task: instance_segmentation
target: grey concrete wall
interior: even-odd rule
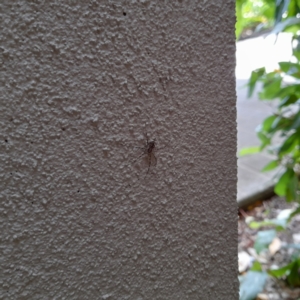
[[[139,1],[1,1],[1,155],[1,203],[0,207],[1,243],[0,299],[238,299],[237,269],[236,170],[235,47],[234,27],[235,21],[234,1],[169,1]]]

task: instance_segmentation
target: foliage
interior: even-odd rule
[[[264,219],[264,220],[260,222],[252,221],[249,225],[250,228],[253,229],[258,229],[262,227],[270,226],[275,228],[277,232],[278,231],[281,231],[285,229],[286,229],[287,226],[291,216],[292,216],[294,212],[295,211],[290,209],[286,209],[282,211],[281,211],[277,217],[276,219],[270,219],[272,220],[266,219]],[[266,245],[267,247],[269,246],[267,245]]]
[[[262,100],[275,102],[277,106],[274,114],[266,118],[263,122],[257,129],[257,135],[261,143],[258,150],[256,146],[248,149],[243,149],[243,153],[252,153],[266,149],[275,156],[274,160],[264,167],[263,171],[269,171],[281,167],[280,174],[277,179],[275,191],[279,196],[285,196],[287,201],[295,201],[300,202],[300,96],[300,36],[299,32],[300,26],[300,0],[280,0],[276,2],[276,6],[274,18],[275,22],[274,33],[284,32],[288,31],[293,33],[293,54],[292,61],[279,63],[278,69],[271,72],[266,72],[265,68],[263,67],[252,72],[248,85],[248,96],[251,97],[258,82],[262,84],[261,90],[258,97]],[[275,144],[274,139],[280,139],[279,143]]]
[[[271,100],[278,99],[276,112],[272,115],[266,118],[256,131],[261,143],[260,150],[261,151],[268,147],[268,151],[277,158],[264,167],[263,171],[269,171],[280,166],[282,167],[282,171],[275,187],[275,191],[277,195],[286,197],[287,201],[299,201],[300,197],[300,186],[299,182],[300,168],[300,85],[297,81],[300,77],[300,66],[299,62],[295,63],[289,62],[280,62],[278,70],[268,73],[262,68],[253,72],[249,82],[249,95],[251,96],[258,80],[262,82],[262,90],[259,94],[260,99],[265,100]],[[290,84],[285,83],[283,79],[288,76],[295,78],[294,83]],[[276,145],[272,144],[272,139],[280,137],[280,142]]]
[[[277,100],[277,108],[273,115],[267,117],[257,129],[257,135],[261,142],[259,151],[266,149],[277,158],[264,167],[263,171],[269,171],[281,166],[281,172],[276,184],[275,189],[276,194],[280,196],[285,196],[287,201],[295,201],[299,202],[300,198],[300,184],[299,180],[300,170],[300,86],[299,82],[300,74],[300,65],[297,60],[297,63],[289,62],[283,62],[279,63],[279,69],[269,73],[263,68],[253,71],[249,83],[249,96],[251,96],[258,81],[262,82],[262,89],[259,94],[260,100]],[[292,83],[287,83],[283,80],[288,77],[292,77],[294,79]],[[280,137],[280,141],[277,145],[271,142],[276,138]]]
[[[275,4],[275,0],[236,0],[236,15],[237,19],[236,26],[236,38],[238,39],[244,31],[249,30],[256,32],[260,31],[263,29],[269,28],[274,25]]]
[[[279,268],[273,269],[272,268],[264,270],[261,264],[257,261],[255,261],[250,271],[249,271],[244,275],[239,277],[240,283],[240,300],[253,300],[263,289],[268,277],[272,277],[276,279],[283,280],[288,285],[293,288],[296,287],[300,287],[300,244],[293,244],[279,245],[281,244],[275,246],[279,248],[289,248],[289,252],[293,253],[288,264]],[[273,227],[274,229],[263,230],[258,232],[254,247],[258,256],[265,251],[271,250],[273,244],[273,250],[275,240],[278,239],[275,233],[282,230],[287,227],[288,221],[299,208],[297,209],[285,209],[278,215],[276,219],[269,220],[265,220],[261,222],[253,221],[249,224],[250,228],[256,229],[262,227]],[[261,257],[266,257],[263,253]]]
[[[269,9],[260,11],[262,20],[266,16],[269,25],[273,22],[274,26],[272,33],[278,34],[282,32],[289,32],[293,33],[292,44],[293,56],[289,62],[279,62],[279,68],[268,73],[265,68],[261,68],[252,72],[248,85],[248,97],[252,96],[259,82],[260,86],[259,98],[264,101],[271,101],[276,105],[276,109],[272,115],[267,117],[257,129],[257,135],[260,141],[260,146],[243,149],[241,154],[247,154],[265,150],[274,155],[274,160],[264,167],[263,171],[267,171],[278,169],[279,173],[276,179],[275,193],[280,196],[284,196],[288,202],[293,201],[300,203],[300,20],[299,16],[300,12],[300,0],[279,0],[275,1],[258,1],[269,5]],[[258,232],[257,238],[255,242],[255,247],[258,253],[267,249],[276,235],[276,231],[285,229],[287,223],[291,218],[300,213],[300,207],[296,209],[284,219],[278,220],[265,220],[259,223],[257,222],[249,225],[258,228],[262,226],[274,227],[274,229],[262,231]],[[267,270],[268,275],[276,278],[285,280],[287,284],[293,287],[300,286],[300,253],[299,245],[287,245],[296,251],[288,264],[276,270]],[[239,36],[243,30],[250,24],[249,20],[240,21],[245,6],[257,1],[237,0],[236,6],[238,22],[236,28],[236,35]],[[261,285],[266,280],[261,278],[266,274],[256,269],[254,276],[260,273],[261,279],[258,286],[257,290],[261,290]]]
[[[300,269],[300,257],[293,259],[289,264],[281,268],[273,270],[268,270],[268,274],[276,278],[281,279],[285,279],[289,286],[295,287],[299,287],[300,285],[300,277],[298,273]]]
[[[284,247],[289,248],[294,250],[290,263],[280,268],[267,270],[268,275],[276,278],[285,280],[288,285],[292,287],[300,287],[300,274],[298,273],[300,269],[300,244],[289,244]],[[287,221],[291,214],[293,210],[285,210],[283,214],[270,222],[264,223],[265,221],[260,224],[262,226],[270,226],[274,225],[275,229],[260,231],[258,232],[254,247],[257,253],[264,251],[266,251],[273,241],[276,236],[276,231],[282,230],[282,228],[277,226],[278,222],[275,221]],[[250,225],[251,228],[255,228],[257,222],[252,222]],[[262,270],[256,268],[257,272]]]

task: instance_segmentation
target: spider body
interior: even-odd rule
[[[148,173],[150,169],[151,165],[156,165],[157,160],[154,154],[155,144],[156,139],[149,141],[148,135],[146,133],[146,144],[144,149],[144,153],[148,155],[148,169],[146,174],[148,174]],[[155,160],[152,162],[153,158]]]

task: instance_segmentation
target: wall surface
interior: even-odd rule
[[[235,45],[235,4],[233,0],[211,1],[149,1],[8,1],[1,1],[1,95],[0,207],[1,243],[0,299],[238,299],[237,262],[236,172]]]

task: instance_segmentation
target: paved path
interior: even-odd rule
[[[236,75],[237,97],[237,113],[238,135],[238,152],[241,148],[259,145],[259,141],[256,136],[255,129],[262,121],[266,117],[272,113],[274,105],[270,102],[263,102],[258,100],[257,93],[250,99],[247,98],[247,88],[242,88],[247,82],[252,70],[264,66],[270,71],[276,69],[278,61],[289,61],[291,54],[291,46],[290,48],[291,35],[285,34],[279,36],[276,44],[274,46],[275,35],[266,38],[260,37],[243,41],[237,43],[237,51],[236,55],[237,59]],[[274,172],[263,173],[259,171],[272,159],[267,153],[260,153],[254,155],[242,157],[238,159],[238,194],[237,199],[240,206],[262,198],[272,191]]]

